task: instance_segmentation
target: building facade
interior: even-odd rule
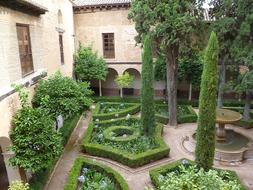
[[[14,1],[2,0],[0,3],[0,66],[0,116],[1,120],[0,129],[0,188],[5,190],[8,185],[9,181],[17,180],[22,178],[22,172],[17,168],[13,168],[9,166],[8,159],[14,154],[7,149],[11,143],[9,136],[9,132],[11,128],[11,123],[12,117],[20,107],[19,99],[10,84],[20,84],[27,87],[31,99],[38,79],[54,73],[59,70],[65,75],[72,76],[74,45],[74,36],[73,11],[72,2],[68,0],[12,0]]]
[[[109,70],[106,80],[102,82],[102,95],[119,95],[119,89],[114,81],[116,77],[126,72],[134,76],[134,83],[130,88],[125,90],[125,94],[130,95],[139,95],[140,91],[141,80],[140,76],[142,59],[141,58],[141,47],[137,45],[134,39],[137,33],[133,22],[128,19],[130,4],[131,0],[105,0],[101,1],[97,0],[92,1],[88,0],[76,0],[74,7],[74,16],[75,36],[76,48],[80,42],[85,46],[91,45],[96,52],[106,60]],[[163,81],[159,81],[154,84],[156,95],[163,96],[164,92],[165,84]],[[96,91],[99,85],[98,81],[92,81],[92,85]]]

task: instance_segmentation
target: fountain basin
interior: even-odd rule
[[[226,130],[226,141],[216,141],[215,156],[215,160],[221,161],[232,162],[240,162],[246,159],[253,159],[253,145],[252,140],[243,135],[239,133],[229,129],[230,130]],[[190,135],[183,138],[182,143],[183,147],[190,153],[194,153],[196,144],[195,136],[195,132],[193,135]]]

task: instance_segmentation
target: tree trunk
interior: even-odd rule
[[[120,91],[120,97],[123,98],[123,88],[121,88]]]
[[[224,56],[221,60],[220,72],[219,77],[219,82],[218,93],[218,97],[217,104],[218,108],[222,108],[223,106],[223,95],[224,91],[223,90],[225,83],[225,78],[226,70],[225,63],[225,59]]]
[[[192,99],[192,83],[190,83],[189,87],[189,91],[188,100],[191,101]]]
[[[175,48],[169,48],[166,53],[167,61],[167,85],[168,91],[167,89],[168,95],[168,102],[169,120],[169,125],[172,126],[176,126],[177,124],[177,63],[178,51],[178,47],[173,47]]]
[[[101,80],[99,80],[99,96],[102,96],[102,87]]]
[[[250,91],[246,91],[245,104],[243,116],[243,120],[247,121],[250,120],[250,114],[251,100],[251,93]]]

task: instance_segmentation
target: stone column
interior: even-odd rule
[[[10,184],[12,181],[19,180],[20,182],[21,178],[18,167],[14,167],[10,166],[9,161],[10,158],[14,156],[14,153],[12,152],[5,152],[1,154],[3,155],[5,164],[8,177],[9,181]]]

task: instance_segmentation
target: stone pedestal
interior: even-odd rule
[[[226,135],[225,124],[223,124],[219,123],[217,128],[216,131],[216,136],[218,141],[225,141],[226,137]]]

